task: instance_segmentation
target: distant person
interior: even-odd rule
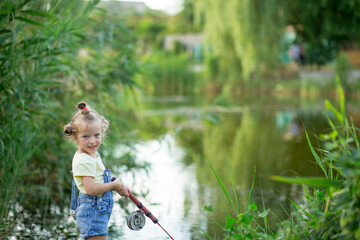
[[[300,59],[300,46],[297,44],[292,44],[290,47],[290,56],[293,62],[298,63],[299,63]]]
[[[306,58],[305,49],[303,45],[300,46],[299,58],[301,66],[305,66],[306,62]]]
[[[294,114],[291,118],[291,119],[287,126],[287,131],[284,135],[284,139],[286,140],[290,140],[294,139],[298,142],[300,142],[302,138],[303,128],[301,124],[301,122],[298,118],[296,114]]]
[[[91,240],[105,240],[108,233],[108,224],[114,203],[112,193],[112,189],[128,199],[129,195],[129,190],[126,186],[122,185],[119,178],[112,182],[111,179],[110,170],[106,169],[98,152],[99,147],[104,139],[104,135],[109,126],[109,122],[104,117],[100,115],[94,110],[88,107],[85,102],[80,102],[77,106],[78,111],[74,115],[70,123],[64,126],[64,134],[73,138],[77,145],[77,149],[72,161],[72,168],[73,178],[71,202],[71,209],[76,211],[76,221],[83,238]],[[76,197],[78,188],[79,194],[78,198]]]

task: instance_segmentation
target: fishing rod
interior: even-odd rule
[[[127,222],[129,228],[133,230],[137,231],[141,230],[144,227],[145,223],[145,219],[144,215],[145,215],[152,220],[154,224],[156,224],[173,240],[174,240],[170,234],[161,226],[158,220],[141,202],[129,191],[129,197],[132,202],[140,209],[136,211],[131,213],[128,217]],[[115,181],[116,179],[114,176],[111,180],[111,181]]]

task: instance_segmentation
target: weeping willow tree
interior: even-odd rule
[[[226,1],[216,0],[209,1],[203,0],[195,0],[195,23],[203,25],[203,29],[205,36],[208,51],[207,56],[213,56],[218,59],[220,71],[227,76],[236,75],[237,77],[240,72],[243,80],[250,80],[252,75],[261,73],[264,70],[275,67],[280,60],[281,50],[281,44],[285,26],[284,15],[285,6],[281,0],[230,0]]]

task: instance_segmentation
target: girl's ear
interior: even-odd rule
[[[72,136],[75,142],[76,141],[77,143],[77,139],[76,134],[73,133]]]

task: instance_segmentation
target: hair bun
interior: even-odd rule
[[[86,103],[85,102],[81,102],[79,103],[78,103],[76,107],[80,110],[83,110],[81,109],[86,108]]]
[[[65,127],[64,125],[64,135],[69,136],[71,136],[74,132],[75,134],[75,129],[73,125],[69,124],[68,123]]]
[[[90,111],[87,107],[86,103],[85,102],[81,102],[77,104],[77,108],[82,112],[80,113],[86,114],[90,112]]]

